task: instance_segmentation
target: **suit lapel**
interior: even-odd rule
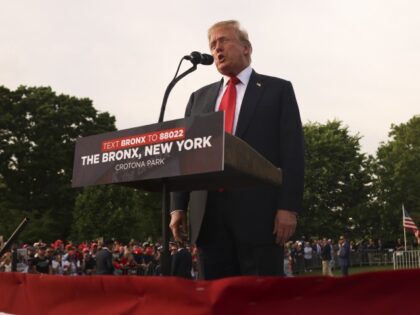
[[[240,138],[243,136],[253,116],[263,91],[264,87],[262,77],[253,70],[245,92],[238,120],[238,123],[236,132],[236,136]]]
[[[199,112],[203,113],[207,113],[214,112],[216,103],[220,88],[223,83],[223,79],[219,82],[217,82],[213,84],[210,88],[208,92],[208,96],[206,98],[206,102],[203,102],[203,107],[201,111]]]

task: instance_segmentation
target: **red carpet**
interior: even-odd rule
[[[173,315],[206,314],[226,314],[230,315],[241,314],[291,314],[295,315],[306,314],[310,315],[347,314],[420,314],[420,270],[406,270],[402,271],[359,274],[345,278],[306,277],[294,278],[272,278],[240,277],[208,282],[200,281],[190,281],[176,278],[121,276],[99,276],[71,277],[9,273],[0,273],[0,312],[15,314],[57,314],[62,315],[89,314],[169,314]]]

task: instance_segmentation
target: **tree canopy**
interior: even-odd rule
[[[58,95],[48,87],[28,87],[22,86],[13,91],[0,86],[0,175],[1,182],[0,203],[1,217],[11,221],[7,224],[3,224],[3,219],[0,227],[3,234],[9,234],[24,216],[29,216],[32,221],[25,231],[26,238],[50,238],[65,237],[69,234],[75,195],[78,191],[71,188],[72,167],[73,161],[75,142],[77,138],[107,131],[115,130],[115,118],[107,113],[100,113],[92,106],[92,101],[86,98],[78,98],[62,94]]]
[[[350,135],[347,127],[343,127],[340,121],[330,121],[325,124],[309,123],[304,126],[305,142],[305,178],[304,201],[304,214],[300,221],[298,238],[302,234],[308,237],[313,236],[318,237],[322,236],[335,237],[341,233],[354,230],[358,222],[358,217],[354,216],[363,206],[366,202],[367,191],[366,186],[369,182],[366,156],[360,152],[360,137],[356,135]]]
[[[418,226],[420,222],[420,116],[418,115],[413,117],[406,123],[391,126],[391,130],[389,134],[390,140],[379,147],[377,153],[377,158],[374,167],[374,172],[376,176],[375,186],[377,207],[383,236],[397,238],[402,235],[402,206],[403,204]]]
[[[96,187],[88,187],[84,189],[83,193],[79,194],[76,200],[72,230],[72,239],[78,241],[91,240],[99,237],[114,238],[126,242],[132,239],[143,240],[150,238],[155,240],[159,238],[161,234],[161,223],[160,194],[143,192],[132,188],[112,185],[105,185]]]

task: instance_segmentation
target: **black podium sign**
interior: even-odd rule
[[[115,183],[136,187],[138,183],[145,183],[139,187],[151,190],[161,190],[161,185],[158,181],[162,178],[175,178],[181,176],[219,172],[224,170],[224,146],[225,136],[223,126],[224,122],[223,113],[219,112],[164,122],[156,124],[85,137],[77,140],[74,161],[72,184],[73,187]]]

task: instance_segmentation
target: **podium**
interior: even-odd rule
[[[163,243],[162,271],[165,276],[169,274],[169,198],[169,192],[182,191],[223,189],[235,189],[259,186],[280,186],[282,182],[282,172],[246,143],[240,139],[224,132],[224,112],[216,112],[134,128],[77,139],[74,161],[72,187],[79,187],[103,184],[117,184],[149,191],[162,191],[162,219]]]

